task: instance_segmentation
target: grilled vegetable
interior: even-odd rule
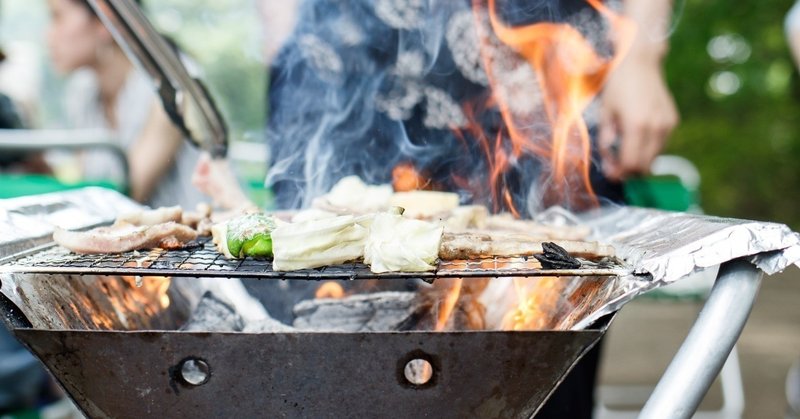
[[[375,215],[365,247],[364,262],[370,265],[371,271],[375,273],[396,272],[421,272],[434,270],[437,260],[444,227],[438,223],[429,222],[403,217],[400,212],[383,212]]]
[[[276,227],[276,222],[274,218],[263,214],[247,214],[216,225],[212,229],[212,235],[219,251],[228,258],[235,259],[247,257],[268,258],[273,256],[273,250],[271,234]]]
[[[273,233],[275,252],[273,267],[276,271],[288,271],[333,265],[361,259],[364,252],[364,247],[373,215],[358,216],[347,215],[284,225],[277,228]]]

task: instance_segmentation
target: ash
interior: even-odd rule
[[[219,332],[242,331],[245,327],[245,323],[241,315],[230,305],[220,299],[209,290],[203,296],[187,322],[183,326],[180,330],[192,332]]]
[[[187,322],[180,330],[192,332],[225,332],[270,333],[308,331],[365,332],[410,330],[417,322],[418,314],[422,309],[422,303],[414,292],[382,292],[356,295],[337,299],[316,299],[302,301],[294,306],[295,317],[292,326],[284,324],[268,315],[262,318],[245,320],[241,314],[237,312],[233,305],[227,303],[210,291],[206,291]]]
[[[419,303],[415,292],[381,292],[377,293],[363,294],[337,299],[319,299],[303,301],[294,306],[295,317],[294,326],[299,329],[350,332],[394,331],[406,329],[411,322],[419,308]]]

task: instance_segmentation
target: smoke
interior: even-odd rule
[[[497,195],[492,193],[488,175],[497,165],[486,157],[509,151],[507,143],[495,143],[494,135],[506,132],[483,66],[476,23],[488,25],[487,19],[476,19],[470,0],[317,0],[301,2],[296,30],[274,62],[271,70],[267,140],[271,150],[266,186],[273,189],[278,208],[307,207],[315,197],[327,192],[340,178],[356,174],[369,183],[390,183],[393,166],[408,162],[440,188],[459,192],[463,201],[498,208]],[[543,115],[541,96],[530,67],[498,43],[497,61],[504,82],[496,93],[521,112],[540,117],[526,119],[525,132],[545,142],[551,131]],[[602,23],[584,1],[535,1],[514,0],[504,3],[499,15],[512,26],[543,21],[570,21],[583,29],[600,51],[607,47]],[[546,178],[550,169],[541,158],[528,154],[509,160],[501,179],[516,207],[531,215],[542,208],[548,185],[561,180]],[[481,133],[469,125],[478,123]],[[490,145],[477,140],[483,135]]]

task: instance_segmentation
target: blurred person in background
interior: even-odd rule
[[[371,67],[380,77],[393,78],[382,67],[402,73],[401,63],[378,62],[392,56],[386,49],[409,47],[392,45],[402,33],[381,20],[397,22],[415,14],[404,9],[416,7],[397,0],[382,0],[372,5],[333,6],[324,1],[292,1],[260,0],[258,4],[265,30],[264,47],[265,60],[270,66],[268,132],[272,169],[291,160],[290,168],[280,167],[287,179],[284,183],[280,174],[273,176],[268,185],[276,191],[278,208],[295,207],[302,204],[295,199],[309,188],[303,188],[303,164],[309,165],[303,150],[320,125],[309,121],[324,121],[328,110],[318,94],[331,95],[342,81],[323,80],[331,74],[314,75],[316,68],[331,58],[334,63],[346,62],[345,74],[352,67],[353,74],[344,77],[376,78],[364,72]],[[668,38],[671,22],[671,1],[625,0],[621,12],[639,25],[630,51],[608,78],[599,97],[599,111],[593,121],[588,121],[594,130],[597,149],[595,177],[612,201],[622,199],[621,182],[628,178],[647,174],[654,159],[658,156],[679,119],[676,107],[663,75],[663,60],[668,50]],[[455,97],[464,91],[485,91],[452,63],[453,56],[464,51],[448,51],[448,39],[434,57],[449,56],[434,63],[421,63],[433,67],[421,84],[439,84]],[[245,197],[225,185],[232,180],[227,168],[214,169],[211,165],[226,166],[224,161],[213,163],[206,159],[198,168],[196,183],[224,206],[240,207]],[[537,9],[545,14],[581,16],[589,7],[584,0],[540,1],[527,8],[518,0],[500,1],[523,14]],[[401,121],[409,137],[415,136],[416,125],[424,125],[420,137],[426,137],[432,133],[439,138],[451,136],[448,129],[426,126],[421,120],[428,106],[424,98],[413,103],[409,110],[407,104],[383,106],[403,110],[402,114],[414,116]],[[391,174],[384,169],[394,165],[376,159],[372,164],[377,170],[344,167],[336,176],[323,175],[329,186],[353,170],[379,172],[381,179],[365,179],[374,183],[391,181]],[[301,113],[309,118],[306,132],[285,135]],[[386,137],[379,128],[356,134],[372,144],[381,143],[369,137]],[[353,42],[358,42],[359,28],[372,36],[366,48],[354,48]],[[350,16],[373,8],[380,14],[400,13],[395,18],[383,16]],[[363,147],[357,149],[346,143],[337,153],[365,152]],[[368,103],[384,91],[369,91],[362,94]],[[462,11],[469,1],[455,2],[453,9]],[[368,110],[366,114],[381,118],[387,113]],[[454,26],[452,22],[445,22],[445,31]],[[355,87],[371,89],[375,86],[363,86],[371,81]],[[426,55],[432,51],[409,51]],[[446,61],[441,70],[439,61]],[[344,127],[350,120],[339,123]],[[297,105],[308,102],[306,107]]]
[[[258,0],[257,6],[263,30],[262,51],[264,62],[268,65],[273,61],[282,47],[293,31],[297,21],[298,5],[301,0]]]
[[[65,106],[71,128],[86,129],[103,129],[113,133],[118,144],[126,153],[129,165],[129,195],[136,200],[154,206],[182,205],[186,207],[193,207],[204,199],[202,194],[191,186],[191,174],[199,154],[183,138],[181,133],[174,126],[161,106],[146,75],[135,69],[91,8],[86,0],[48,0],[52,20],[47,35],[51,60],[57,71],[70,77],[66,91]],[[124,177],[120,166],[109,152],[90,150],[81,154],[81,167],[84,180],[118,180]]]
[[[468,131],[475,121],[488,136],[504,131],[501,117],[495,109],[476,109],[468,119],[463,108],[479,108],[493,93],[520,91],[498,99],[530,120],[546,121],[541,91],[534,73],[524,74],[520,67],[531,67],[518,54],[515,64],[493,69],[495,75],[486,77],[479,36],[469,32],[493,33],[487,22],[477,23],[472,8],[475,4],[485,16],[486,1],[432,2],[426,5],[397,0],[340,4],[329,0],[300,1],[296,27],[270,68],[267,136],[272,152],[267,185],[273,189],[279,209],[308,205],[316,193],[325,192],[342,177],[356,173],[368,183],[389,183],[393,177],[390,169],[407,160],[431,182],[452,191],[466,189],[452,180],[481,183],[491,170],[476,140],[465,150],[453,130]],[[599,99],[599,112],[585,118],[596,136],[592,181],[597,194],[617,203],[623,199],[622,182],[629,177],[647,174],[679,118],[663,74],[662,61],[668,49],[667,38],[671,22],[671,1],[625,0],[619,12],[639,25],[628,54],[609,76]],[[609,48],[607,21],[584,0],[497,0],[498,16],[514,28],[537,22],[570,23],[597,49]],[[527,204],[535,193],[528,191],[541,165],[522,157],[507,174],[517,210],[531,214]],[[497,54],[517,54],[501,46]],[[501,44],[495,37],[485,42]],[[468,200],[481,200],[473,194]]]

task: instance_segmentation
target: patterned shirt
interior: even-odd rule
[[[476,130],[489,135],[503,131],[502,117],[493,102],[494,98],[507,104],[511,113],[537,121],[545,119],[541,92],[532,67],[493,35],[485,6],[474,9],[470,1],[376,0],[315,0],[302,2],[297,28],[271,69],[269,100],[268,137],[271,153],[266,186],[273,188],[280,208],[304,207],[344,176],[356,174],[371,183],[389,183],[393,167],[403,163],[411,164],[438,188],[459,191],[464,202],[492,204],[488,175],[493,169],[484,144],[475,140]],[[502,2],[498,13],[510,26],[548,21],[573,23],[602,51],[605,28],[602,18],[583,1],[513,1]],[[534,212],[538,203],[535,199],[542,165],[538,157],[526,155],[514,160],[503,178],[522,213]],[[543,123],[542,132],[550,129]]]

